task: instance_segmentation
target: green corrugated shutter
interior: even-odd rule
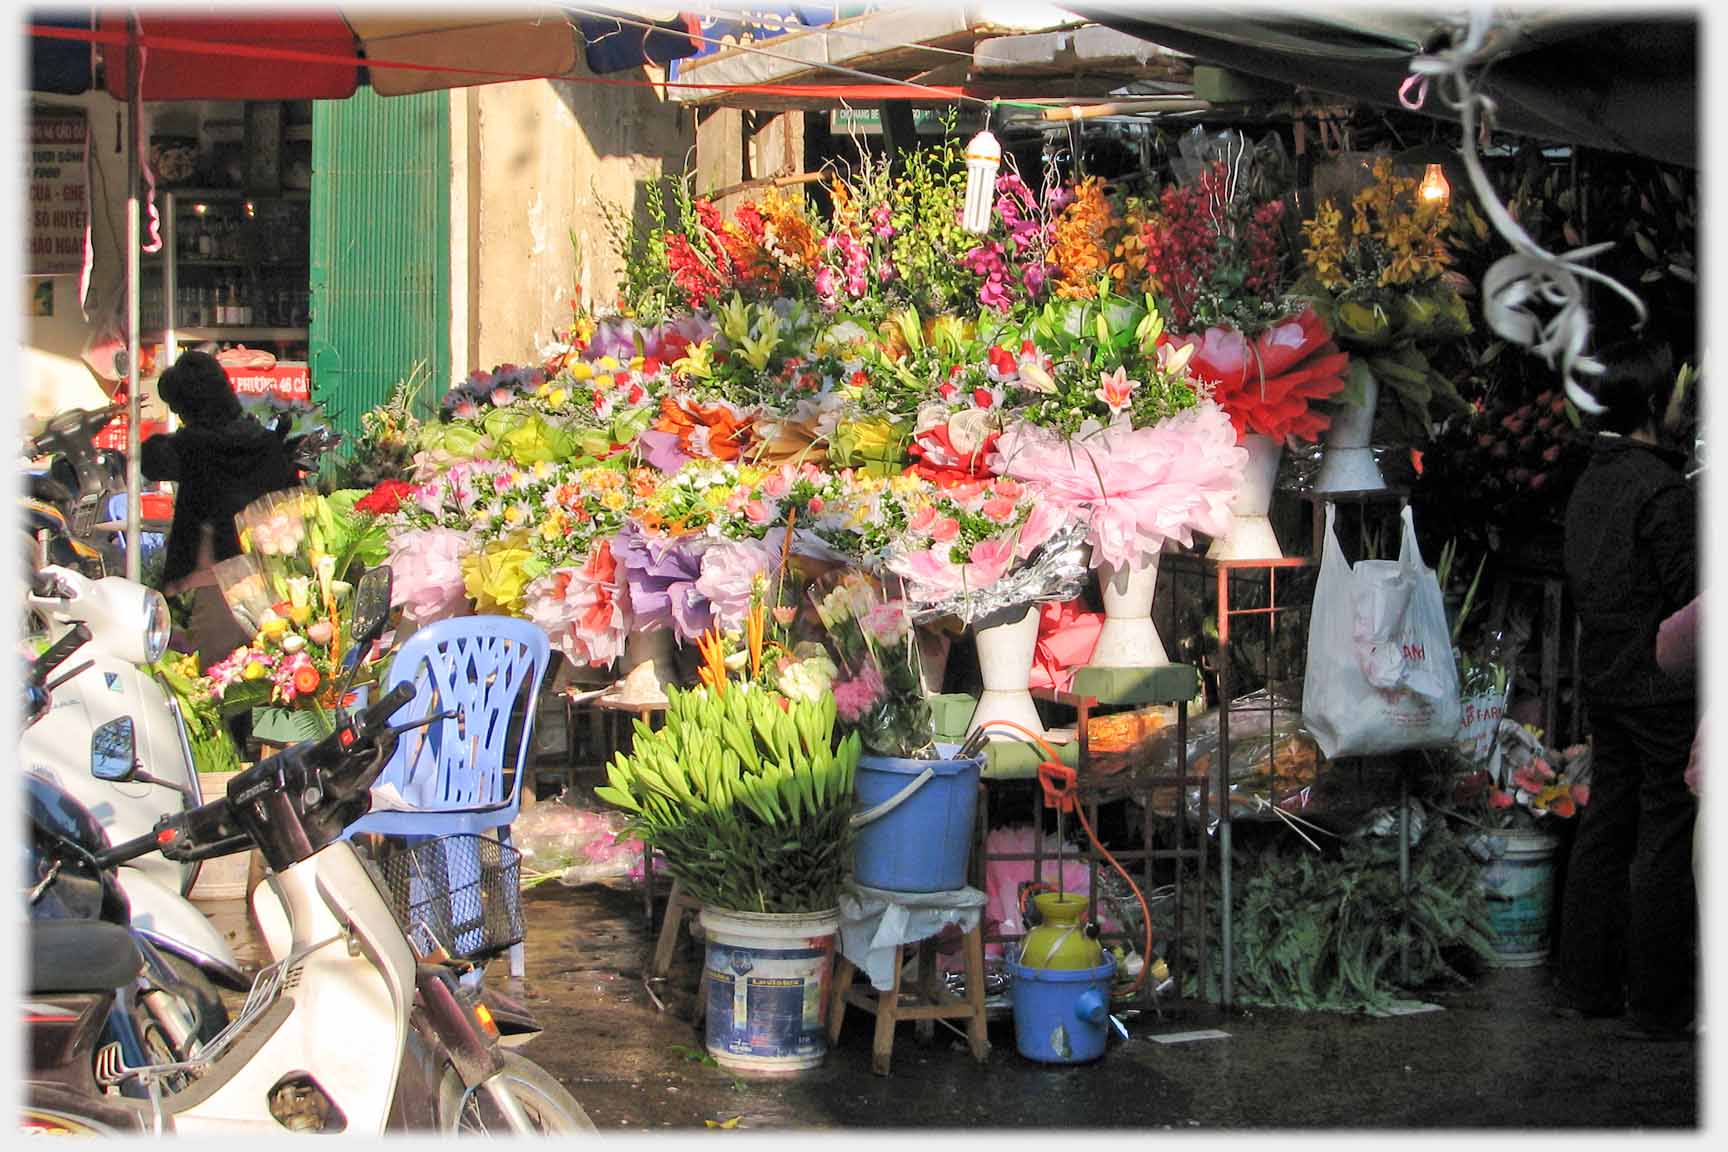
[[[449,219],[449,100],[446,92],[383,98],[363,88],[348,100],[314,103],[313,160],[310,364],[314,392],[350,443],[358,434],[361,414],[385,400],[394,384],[426,360],[433,390],[441,391],[450,382]]]

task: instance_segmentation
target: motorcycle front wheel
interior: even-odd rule
[[[581,1106],[553,1076],[535,1063],[515,1053],[504,1052],[502,1077],[537,1131],[544,1134],[597,1130]],[[486,1090],[478,1088],[470,1095],[454,1070],[447,1068],[440,1085],[439,1102],[440,1132],[445,1135],[513,1135],[510,1126]]]

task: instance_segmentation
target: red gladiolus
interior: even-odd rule
[[[1489,791],[1489,802],[1491,807],[1499,809],[1510,808],[1515,804],[1515,797],[1509,792],[1496,788]]]
[[[1561,795],[1554,798],[1549,804],[1548,811],[1560,818],[1572,818],[1576,813],[1576,807],[1572,798],[1566,795]]]

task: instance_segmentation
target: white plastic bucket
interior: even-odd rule
[[[1495,959],[1489,963],[1496,967],[1533,967],[1546,963],[1550,952],[1549,925],[1552,905],[1553,875],[1558,839],[1540,832],[1506,829],[1493,834],[1496,851],[1489,865],[1481,872],[1481,882],[1489,902]]]
[[[792,1072],[819,1066],[826,1054],[826,1017],[831,965],[840,918],[837,911],[812,914],[755,914],[703,909],[699,916],[707,941],[704,979],[706,983],[706,1047],[719,1065],[742,1072]]]

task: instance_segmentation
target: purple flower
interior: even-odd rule
[[[639,434],[638,445],[644,462],[668,475],[675,473],[692,458],[680,449],[677,433],[648,429]]]
[[[711,625],[713,612],[708,599],[696,590],[705,539],[659,539],[646,536],[635,524],[626,524],[615,541],[614,554],[623,566],[630,599],[630,608],[639,626],[671,628],[682,639],[693,640]]]

